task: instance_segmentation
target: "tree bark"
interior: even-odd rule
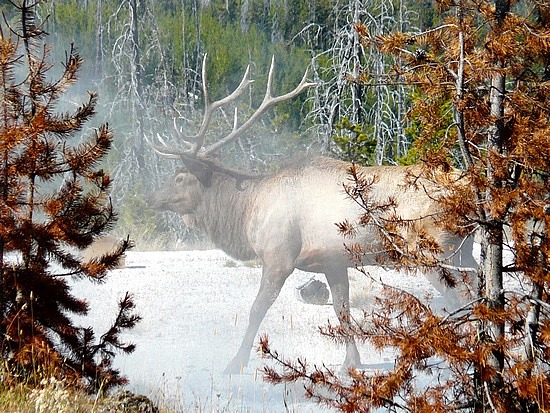
[[[140,172],[145,168],[144,154],[145,150],[145,141],[143,129],[142,90],[142,82],[141,59],[139,47],[139,23],[138,0],[129,0],[131,24],[130,28],[132,41],[132,56],[131,71],[132,87],[134,92],[132,98],[132,108],[134,121],[136,124],[136,129],[137,137],[134,148],[134,153]]]
[[[502,190],[504,183],[496,173],[495,161],[503,154],[504,134],[504,102],[506,77],[502,70],[504,66],[500,60],[495,60],[490,92],[490,115],[493,120],[488,132],[488,148],[487,173],[488,187],[485,198],[487,207],[486,214],[487,219],[483,233],[484,241],[481,246],[486,248],[483,266],[485,285],[485,297],[489,308],[497,312],[502,312],[505,308],[503,281],[503,244],[504,238],[503,233],[504,229],[502,217],[498,216],[492,207],[497,200],[494,195],[497,191]],[[488,360],[491,366],[497,373],[492,378],[488,384],[492,392],[497,393],[501,390],[503,381],[501,373],[504,368],[504,354],[497,346],[504,342],[505,323],[500,321],[493,321],[487,324],[487,331],[490,341],[496,344],[495,350],[491,354]],[[509,1],[502,1],[498,0],[495,2],[496,10],[495,15],[497,28],[502,22],[509,9]]]
[[[535,345],[540,324],[540,301],[542,298],[543,287],[539,284],[534,284],[530,296],[530,308],[525,323],[525,330],[524,359],[532,361],[535,357]]]
[[[103,76],[103,66],[104,62],[103,45],[103,23],[102,14],[103,16],[102,0],[98,0],[97,5],[97,32],[96,36],[97,42],[96,58],[95,73],[96,79],[100,80]]]

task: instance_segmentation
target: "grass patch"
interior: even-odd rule
[[[135,395],[127,391],[119,391],[110,396],[102,397],[93,396],[74,388],[65,386],[62,382],[54,379],[41,381],[40,386],[34,387],[20,384],[10,387],[0,386],[0,411],[8,413],[120,413],[173,413],[175,411],[157,408],[147,397]]]

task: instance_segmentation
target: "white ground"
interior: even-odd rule
[[[131,355],[117,357],[115,364],[130,380],[130,390],[150,396],[154,400],[174,406],[180,411],[271,412],[311,412],[320,410],[319,406],[303,397],[303,389],[298,385],[293,387],[275,386],[263,382],[259,371],[266,362],[253,351],[250,364],[242,375],[224,376],[223,370],[237,350],[246,326],[249,310],[258,288],[261,272],[260,267],[248,267],[234,261],[219,250],[206,251],[164,252],[129,252],[126,261],[127,268],[113,271],[104,285],[95,285],[82,281],[74,285],[73,292],[77,297],[86,298],[90,304],[90,316],[77,321],[82,325],[92,325],[100,335],[110,324],[115,314],[117,301],[128,291],[134,294],[138,312],[144,319],[124,338],[137,344],[137,350]],[[290,358],[303,357],[310,363],[338,368],[344,357],[344,348],[331,342],[319,334],[318,326],[337,321],[331,305],[320,306],[303,303],[296,299],[295,288],[314,275],[296,271],[290,278],[260,327],[260,334],[267,332],[273,349]],[[438,295],[422,276],[410,276],[376,269],[376,276],[422,295],[427,293]],[[352,296],[358,302],[371,300],[377,289],[352,272]],[[371,368],[387,368],[392,362],[391,354],[379,354],[364,346],[360,350],[363,362]]]

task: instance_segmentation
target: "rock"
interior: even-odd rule
[[[300,286],[296,287],[296,293],[299,300],[305,303],[319,305],[324,305],[328,303],[329,295],[329,291],[325,283],[315,279],[311,279]]]
[[[142,395],[138,395],[126,390],[118,392],[111,396],[112,402],[110,404],[113,410],[111,411],[118,413],[158,413],[159,409],[154,404],[148,397]]]

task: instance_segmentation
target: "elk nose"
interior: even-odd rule
[[[155,192],[153,192],[147,197],[146,202],[147,207],[151,209],[159,209],[162,205],[162,201],[160,196]]]

